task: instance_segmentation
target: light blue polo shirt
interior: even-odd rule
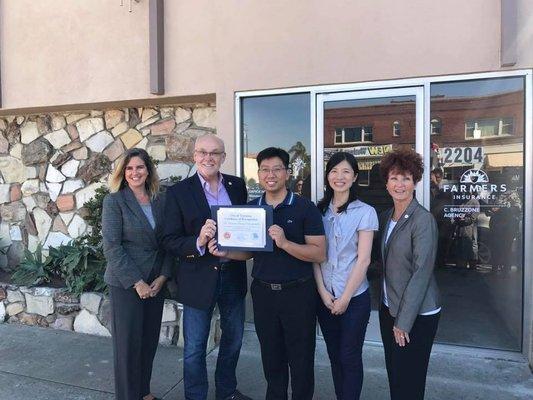
[[[375,209],[369,205],[359,200],[356,200],[348,205],[346,211],[338,214],[334,212],[331,203],[323,217],[323,221],[326,234],[327,244],[327,260],[321,264],[322,275],[325,287],[335,298],[340,297],[343,293],[351,271],[357,260],[358,238],[358,231],[377,231],[379,225],[377,215]],[[367,290],[369,286],[366,276],[363,281],[353,296],[357,296]]]

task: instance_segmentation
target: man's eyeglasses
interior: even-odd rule
[[[278,175],[283,171],[287,169],[285,168],[280,167],[276,167],[271,169],[269,168],[260,168],[259,167],[258,172],[263,175],[268,175],[271,173],[277,176]]]
[[[197,154],[203,158],[207,157],[207,156],[215,158],[221,157],[226,152],[221,151],[205,152],[207,151],[199,150],[195,150],[196,155]]]

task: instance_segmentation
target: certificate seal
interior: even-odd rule
[[[224,232],[223,237],[226,239],[230,239],[231,237],[231,233],[229,232]]]

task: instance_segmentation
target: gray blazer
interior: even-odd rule
[[[173,259],[171,255],[166,253],[159,244],[158,238],[164,217],[164,198],[162,194],[152,201],[152,209],[156,225],[155,229],[153,229],[131,190],[127,187],[115,193],[108,194],[104,199],[102,217],[102,230],[104,254],[107,262],[107,266],[104,277],[106,283],[113,286],[117,286],[126,289],[131,287],[141,279],[149,283],[158,276],[163,275],[170,279],[172,273]]]
[[[438,242],[438,231],[434,217],[414,199],[399,220],[391,233],[389,240],[385,243],[386,236],[394,208],[385,211],[380,218],[381,246],[381,257],[384,278],[386,282],[390,314],[395,318],[395,326],[409,333],[418,314],[434,310],[440,307],[439,293],[433,272]]]

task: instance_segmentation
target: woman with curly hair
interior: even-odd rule
[[[383,269],[382,302],[380,309],[380,325],[390,389],[391,400],[418,400],[424,398],[427,369],[431,351],[441,312],[439,294],[433,272],[438,242],[438,232],[435,220],[431,213],[418,203],[414,195],[416,184],[422,179],[423,165],[421,156],[412,150],[396,150],[384,156],[380,164],[380,170],[394,204],[392,208],[381,215],[380,221],[381,243],[381,260]]]

